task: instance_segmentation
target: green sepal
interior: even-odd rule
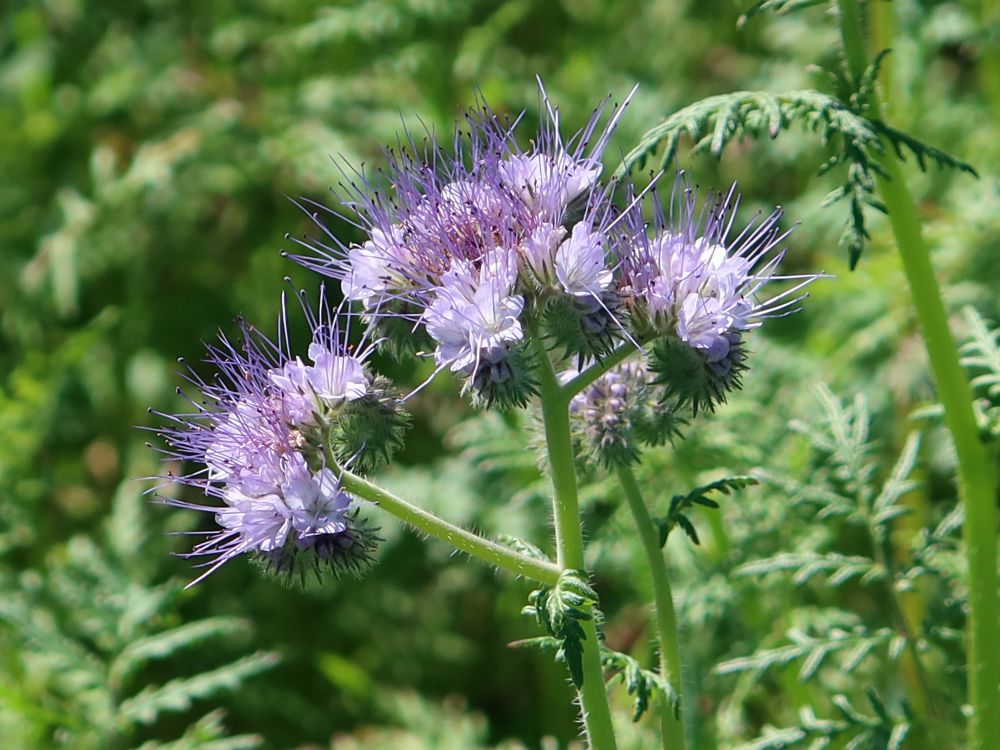
[[[664,402],[671,399],[676,401],[678,407],[689,407],[695,417],[699,410],[713,411],[717,405],[725,402],[729,391],[740,388],[742,373],[746,368],[743,362],[745,355],[741,341],[734,341],[724,363],[710,363],[700,351],[673,336],[665,336],[656,341],[651,351],[648,367],[655,377],[652,382],[665,388]]]
[[[378,534],[379,528],[372,525],[368,519],[361,517],[357,509],[346,514],[347,528],[341,532],[317,537],[309,547],[301,548],[296,541],[290,538],[282,548],[268,553],[254,552],[249,559],[266,575],[285,585],[305,588],[308,577],[312,574],[319,584],[329,575],[338,580],[346,576],[361,578],[374,566],[374,552],[383,540]]]
[[[370,334],[373,339],[380,341],[379,348],[394,360],[404,360],[426,351],[432,351],[436,345],[423,324],[417,322],[422,311],[414,305],[401,300],[395,300],[381,304],[378,313],[370,317]]]
[[[410,415],[404,411],[398,399],[392,394],[390,382],[381,376],[377,376],[365,397],[346,402],[337,407],[329,420],[326,438],[337,459],[359,473],[367,473],[388,462],[404,443],[404,435],[410,424]]]
[[[607,293],[600,302],[590,297],[580,299],[564,294],[550,296],[544,303],[541,319],[543,335],[552,346],[563,351],[565,356],[583,361],[593,359],[599,360],[611,353],[617,343],[616,333],[620,326],[613,315],[619,304],[617,297]]]
[[[538,394],[538,382],[535,376],[536,363],[533,354],[523,345],[512,348],[504,361],[504,366],[508,371],[508,376],[503,380],[498,382],[486,377],[482,377],[483,365],[480,366],[480,377],[473,376],[472,387],[475,405],[480,408],[495,408],[503,410],[525,409],[531,399]]]

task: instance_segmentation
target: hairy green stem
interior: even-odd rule
[[[612,368],[623,361],[633,353],[639,350],[633,342],[624,342],[608,355],[585,369],[561,387],[568,400],[578,394]]]
[[[573,569],[585,570],[584,549],[569,418],[569,397],[560,385],[544,347],[539,342],[537,349],[540,365],[540,393],[547,449],[553,488],[553,507],[558,565],[561,570]],[[616,750],[616,743],[607,696],[595,622],[591,619],[581,622],[584,632],[582,663],[584,679],[579,691],[580,706],[590,750]]]
[[[552,585],[558,582],[560,570],[552,563],[524,555],[505,546],[447,522],[429,512],[411,504],[361,477],[346,470],[340,470],[339,478],[344,489],[359,497],[369,501],[418,530],[447,543],[457,549],[494,566],[543,584]]]
[[[679,698],[681,697],[681,669],[678,621],[674,607],[668,571],[664,553],[659,544],[659,535],[641,494],[640,488],[630,467],[622,466],[617,472],[639,535],[652,578],[660,652],[660,673],[665,682],[671,686]],[[661,731],[664,750],[683,750],[685,746],[683,722],[679,716],[675,717],[668,700],[664,697],[661,703]],[[682,701],[681,710],[685,707]]]
[[[946,422],[953,439],[958,459],[959,492],[965,509],[964,536],[969,588],[969,617],[968,690],[972,712],[967,745],[973,750],[1000,748],[1000,651],[995,644],[1000,631],[1000,605],[997,570],[997,476],[992,453],[981,439],[975,417],[971,389],[961,365],[917,212],[897,159],[888,152],[882,162],[887,176],[878,180],[879,190],[886,207],[920,324]],[[842,41],[851,73],[857,82],[868,64],[861,12],[855,0],[838,0]],[[880,117],[880,103],[876,94],[869,103],[875,117]]]

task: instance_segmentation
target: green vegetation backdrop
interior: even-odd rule
[[[285,589],[239,560],[188,591],[189,563],[170,556],[188,543],[165,532],[190,530],[201,519],[147,502],[158,456],[146,446],[147,406],[179,407],[176,357],[198,362],[203,345],[241,314],[267,329],[277,315],[283,275],[313,290],[318,282],[278,253],[309,222],[288,196],[327,201],[339,174],[331,156],[376,166],[403,126],[446,134],[479,90],[498,110],[537,118],[536,74],[542,77],[568,128],[581,127],[598,100],[641,87],[607,154],[611,168],[656,123],[686,104],[720,92],[829,87],[810,64],[835,64],[838,39],[824,4],[789,15],[761,14],[738,28],[742,3],[663,0],[372,0],[368,2],[124,0],[7,0],[0,9],[0,737],[8,748],[408,748],[563,747],[578,735],[564,667],[535,652],[508,650],[504,644],[536,633],[520,612],[530,587],[458,558],[384,519],[377,567],[364,579]],[[787,634],[878,633],[893,623],[880,594],[846,573],[840,585],[744,565],[785,553],[858,555],[866,537],[850,523],[819,523],[794,500],[823,478],[824,464],[789,422],[822,423],[837,399],[855,410],[843,418],[870,428],[873,485],[884,480],[912,430],[923,429],[917,488],[900,500],[914,511],[892,528],[891,555],[909,561],[919,529],[947,518],[954,505],[954,459],[933,407],[914,422],[911,411],[934,402],[928,370],[886,221],[869,216],[870,244],[854,272],[839,241],[848,206],[820,207],[843,177],[815,175],[827,152],[814,133],[794,128],[777,138],[734,142],[718,161],[681,143],[676,160],[704,187],[724,188],[738,179],[746,213],[780,204],[799,225],[789,240],[788,272],[826,270],[802,316],[778,322],[758,338],[745,389],[678,449],[652,455],[641,468],[651,501],[664,511],[670,496],[715,476],[764,469],[771,480],[693,518],[703,540],[699,548],[670,537],[688,664],[683,680],[700,694],[687,728],[700,747],[735,747],[772,726],[790,726],[806,705],[827,716],[833,691],[862,704],[865,686],[877,686],[896,712],[913,669],[884,654],[860,664],[853,679],[834,669],[803,681],[794,653],[774,667],[731,661],[790,643]],[[870,8],[872,48],[892,48],[880,80],[893,124],[974,164],[981,178],[907,166],[957,331],[969,330],[961,308],[972,304],[987,321],[1000,317],[1000,70],[996,3],[895,1]],[[547,544],[545,481],[525,445],[532,425],[470,410],[444,376],[412,403],[415,419],[403,457],[381,480],[455,521]],[[650,598],[629,573],[642,557],[614,483],[598,472],[585,484],[586,519],[610,645],[651,664],[646,618],[631,602]],[[962,609],[919,581],[904,600],[909,622],[930,621],[960,638]],[[962,646],[930,656],[938,697],[964,690]],[[616,698],[625,747],[653,747],[655,722],[631,723],[624,689]],[[934,563],[958,581],[958,555],[942,544]],[[382,365],[395,379],[415,385],[429,369]],[[813,386],[828,383],[827,409]]]

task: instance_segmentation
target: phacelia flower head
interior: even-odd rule
[[[628,230],[618,237],[616,250],[621,259],[620,293],[638,337],[655,340],[651,368],[679,399],[697,410],[723,401],[728,390],[738,386],[745,359],[744,334],[760,325],[767,318],[791,313],[804,296],[802,289],[818,277],[814,275],[795,277],[776,274],[776,269],[784,254],[783,242],[789,234],[779,228],[780,208],[765,217],[758,217],[739,232],[732,230],[739,201],[735,188],[698,210],[696,193],[681,174],[675,184],[668,214],[652,190],[653,220],[650,228],[638,208],[630,211],[624,223]],[[768,282],[793,280],[793,284],[769,298],[761,294]]]
[[[600,158],[624,108],[616,108],[601,128],[606,104],[598,108],[585,128],[566,141],[560,133],[559,113],[540,87],[544,122],[524,149],[516,135],[522,118],[510,123],[495,115],[484,102],[465,117],[464,128],[456,132],[454,153],[446,153],[430,135],[420,144],[411,136],[387,154],[388,168],[374,179],[356,170],[345,185],[347,220],[365,236],[359,243],[345,243],[322,223],[316,205],[306,205],[325,235],[298,241],[309,253],[290,257],[339,282],[345,298],[359,304],[380,337],[397,350],[427,349],[440,367],[459,374],[488,402],[501,399],[512,383],[531,385],[530,373],[523,371],[526,318],[545,306],[538,301],[561,295],[591,316],[606,306],[613,274],[607,265],[611,250],[604,229],[613,218],[609,195],[599,187]],[[513,389],[514,402],[523,401],[526,394]]]
[[[339,485],[338,466],[369,465],[397,447],[406,419],[380,379],[369,372],[366,364],[375,344],[364,341],[354,348],[348,344],[350,316],[344,326],[321,299],[318,314],[305,307],[311,332],[307,362],[291,355],[284,310],[275,341],[243,322],[237,344],[221,334],[219,344],[209,346],[205,361],[215,372],[207,379],[190,369],[186,377],[198,393],[187,395],[194,411],[177,415],[161,414],[169,424],[157,431],[166,441],[166,456],[195,465],[190,473],[168,479],[198,488],[207,500],[191,502],[170,497],[164,503],[214,514],[217,527],[186,556],[210,558],[198,582],[229,560],[246,552],[280,573],[304,573],[308,562],[315,570],[356,571],[367,566],[376,536],[358,514],[358,503]]]
[[[612,368],[575,396],[570,403],[570,412],[575,428],[576,438],[584,456],[608,468],[616,468],[638,461],[642,447],[659,445],[678,436],[685,422],[677,413],[678,403],[663,393],[663,388],[655,384],[655,378],[642,359],[634,359]],[[577,375],[576,370],[564,372],[562,378],[567,380]]]

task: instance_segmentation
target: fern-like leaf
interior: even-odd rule
[[[962,311],[969,328],[969,339],[961,346],[962,362],[972,375],[971,383],[976,392],[983,397],[974,403],[983,436],[995,440],[1000,439],[1000,328],[993,327],[971,307],[967,307]]]
[[[993,328],[974,308],[966,307],[962,312],[969,329],[969,340],[962,345],[961,349],[963,366],[980,374],[973,376],[972,386],[981,389],[991,398],[1000,399],[1000,328]]]
[[[213,617],[192,622],[133,641],[112,661],[109,671],[109,681],[119,687],[127,677],[150,660],[168,658],[183,649],[213,638],[221,638],[248,632],[249,624],[244,620],[233,617]]]
[[[222,721],[224,714],[221,710],[215,710],[195,722],[177,740],[166,742],[151,740],[140,745],[137,750],[249,750],[260,746],[264,740],[258,735],[246,735],[226,736],[226,731]]]
[[[715,673],[721,675],[750,672],[754,681],[758,680],[769,670],[800,661],[799,679],[806,682],[813,677],[830,655],[847,651],[847,657],[841,661],[845,672],[853,671],[872,651],[881,646],[890,646],[890,653],[895,652],[891,644],[897,637],[891,629],[883,628],[871,633],[862,628],[846,631],[840,628],[833,628],[822,636],[811,635],[795,628],[787,633],[792,643],[781,647],[761,650],[748,657],[742,657],[722,662],[715,667]]]
[[[620,680],[634,700],[632,720],[637,722],[648,709],[653,700],[659,695],[663,697],[674,716],[679,717],[681,698],[669,683],[654,671],[642,668],[640,662],[630,655],[607,648],[602,645],[600,650],[602,665],[605,671],[613,672],[608,679],[608,684]],[[555,651],[558,659],[562,643],[560,639],[552,636],[542,636],[513,642],[507,645],[514,648],[537,648],[541,650]]]
[[[556,586],[537,589],[528,596],[530,604],[522,609],[522,613],[532,617],[554,638],[561,642],[555,658],[566,662],[574,685],[578,688],[583,685],[582,643],[586,636],[579,622],[592,619],[594,609],[598,601],[597,594],[590,586],[585,572],[571,569],[562,572]]]
[[[122,702],[118,711],[121,720],[131,723],[151,724],[162,713],[188,710],[195,700],[206,698],[224,690],[235,689],[248,678],[271,668],[278,663],[278,655],[268,652],[257,652],[226,665],[194,676],[174,679],[160,686],[148,686],[138,693]]]
[[[687,516],[687,512],[695,505],[718,510],[719,504],[708,496],[714,493],[730,495],[736,491],[760,483],[757,478],[749,476],[734,476],[720,479],[695,488],[684,495],[676,495],[672,497],[667,515],[654,518],[654,522],[659,529],[659,543],[662,548],[674,528],[680,527],[695,545],[699,544],[700,540],[694,525]]]
[[[873,750],[900,750],[910,730],[910,723],[905,716],[893,716],[875,691],[870,689],[866,695],[875,715],[864,713],[854,707],[846,696],[838,694],[831,699],[840,717],[833,719],[824,719],[817,716],[813,708],[808,706],[799,711],[799,725],[780,729],[768,727],[762,736],[750,742],[738,746],[735,750],[787,750],[808,743],[809,750],[821,750],[835,746],[855,750],[866,748]]]
[[[822,573],[827,575],[827,583],[831,586],[836,587],[852,579],[860,579],[861,583],[866,584],[885,580],[885,570],[872,559],[864,556],[848,556],[832,553],[801,552],[803,553],[782,553],[768,558],[757,560],[741,565],[734,570],[736,576],[764,576],[781,572],[794,572],[792,579],[796,586],[803,585],[816,575]]]
[[[642,668],[639,662],[630,655],[602,647],[601,652],[602,665],[607,670],[616,670],[616,674],[609,681],[620,679],[625,686],[627,693],[634,698],[632,721],[638,721],[646,711],[652,701],[657,695],[661,695],[676,719],[680,716],[680,697],[669,683],[656,672]]]
[[[626,154],[613,179],[619,180],[636,167],[644,165],[653,153],[662,148],[658,169],[664,169],[673,161],[683,137],[689,136],[696,152],[709,152],[718,159],[728,144],[747,137],[758,138],[765,134],[773,140],[790,124],[795,123],[817,134],[824,145],[833,148],[834,154],[819,167],[822,174],[840,165],[846,169],[846,180],[826,197],[825,206],[845,199],[849,205],[849,217],[840,242],[848,248],[851,268],[855,266],[869,237],[864,209],[871,208],[884,212],[885,208],[875,195],[876,177],[886,175],[879,162],[887,142],[901,160],[907,152],[913,155],[923,171],[930,160],[942,168],[948,167],[976,176],[976,170],[969,164],[864,114],[870,97],[865,93],[873,84],[883,55],[880,55],[849,97],[850,104],[835,96],[813,90],[803,90],[778,93],[759,91],[740,91],[706,98],[676,112],[644,134],[635,148]],[[764,0],[751,8],[750,14],[781,5],[780,0]]]

